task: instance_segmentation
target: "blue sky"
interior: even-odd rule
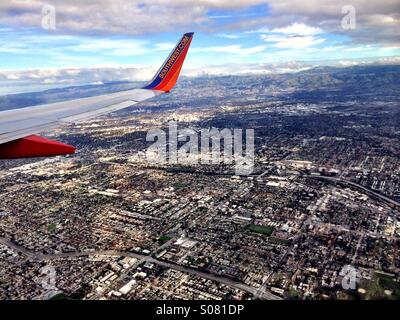
[[[78,1],[66,1],[10,0],[0,5],[0,80],[19,81],[26,79],[38,79],[44,83],[73,81],[74,68],[77,77],[82,76],[82,69],[103,70],[110,69],[110,80],[115,78],[115,69],[128,68],[135,70],[127,80],[143,80],[158,68],[183,32],[194,31],[195,37],[183,73],[190,76],[206,73],[215,74],[232,74],[261,71],[266,72],[297,71],[309,66],[324,64],[347,64],[377,61],[398,62],[400,47],[396,30],[399,25],[399,6],[390,0],[383,0],[378,4],[371,5],[366,1],[325,1],[321,2],[293,0],[270,1],[254,0],[231,1],[219,0],[201,0],[195,1],[177,0],[172,4],[162,0],[146,1],[99,0],[94,2]],[[346,14],[342,12],[343,6],[349,3],[355,8],[356,28],[350,30],[343,28],[342,21]],[[53,9],[55,14],[55,30],[43,29],[43,20],[50,17]],[[107,73],[103,72],[98,76],[88,80],[107,80]],[[66,79],[62,78],[57,70],[70,70]],[[127,75],[120,72],[122,78]]]

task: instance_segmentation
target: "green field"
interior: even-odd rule
[[[159,245],[162,245],[169,241],[171,238],[171,237],[164,235],[162,236],[160,236],[157,241]]]
[[[360,286],[366,290],[366,294],[363,298],[368,300],[385,299],[392,300],[396,300],[400,299],[400,284],[391,277],[383,273],[375,272],[373,279],[365,284]],[[390,295],[386,295],[384,290],[389,290],[393,293]]]
[[[187,186],[183,183],[177,183],[174,185],[174,189],[178,191],[185,188]]]
[[[57,294],[51,298],[49,299],[52,300],[71,300],[67,295],[63,293],[58,293],[60,294]]]
[[[287,245],[290,243],[290,240],[278,238],[276,237],[271,237],[269,238],[270,240],[271,241],[278,244]]]
[[[246,227],[249,231],[256,233],[262,234],[268,236],[268,237],[273,233],[274,229],[273,227],[268,226],[264,226],[252,224],[251,224]]]
[[[47,225],[47,229],[49,232],[53,232],[56,231],[57,226],[56,225],[55,223],[51,223]]]

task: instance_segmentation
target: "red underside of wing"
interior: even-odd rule
[[[71,154],[75,152],[75,148],[74,147],[60,142],[47,139],[34,135],[32,135],[27,137],[5,143],[0,145],[0,159],[16,159],[20,158],[43,157],[61,155]]]

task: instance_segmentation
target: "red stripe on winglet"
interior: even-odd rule
[[[43,138],[35,135],[32,135],[27,137],[8,142],[0,145],[0,159],[14,159],[21,158],[42,157],[72,154],[76,151],[75,147],[56,141]]]

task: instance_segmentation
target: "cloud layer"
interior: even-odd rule
[[[38,91],[56,87],[81,85],[86,84],[102,84],[107,82],[120,81],[137,81],[146,82],[150,80],[156,71],[157,68],[132,66],[125,66],[123,67],[70,68],[66,69],[48,69],[13,71],[0,71],[0,95],[23,92]],[[400,57],[382,58],[375,60],[363,59],[355,60],[322,61],[312,63],[304,62],[291,61],[283,63],[262,63],[230,64],[201,67],[190,67],[185,70],[184,76],[194,77],[201,76],[245,75],[256,74],[268,74],[297,72],[307,70],[317,66],[330,66],[343,67],[367,64],[400,64]]]
[[[233,0],[176,0],[172,1],[162,0],[142,0],[138,1],[116,0],[99,0],[95,1],[79,0],[48,0],[44,1],[36,0],[6,0],[0,2],[0,25],[26,26],[37,27],[41,25],[43,3],[49,4],[55,7],[57,15],[57,27],[61,32],[90,33],[105,33],[132,34],[136,35],[169,31],[186,31],[193,28],[202,30],[215,31],[245,30],[265,27],[283,33],[292,31],[287,26],[297,23],[309,26],[310,30],[322,30],[342,34],[349,34],[340,24],[343,17],[342,8],[347,5],[352,5],[356,9],[357,27],[351,33],[351,37],[361,42],[370,42],[395,43],[399,42],[398,30],[400,26],[400,2],[396,0],[382,0],[378,2],[365,0]],[[228,9],[234,20],[224,24],[218,23],[218,18],[229,17],[223,13]],[[259,6],[258,14],[242,14],[242,11],[252,6]]]

